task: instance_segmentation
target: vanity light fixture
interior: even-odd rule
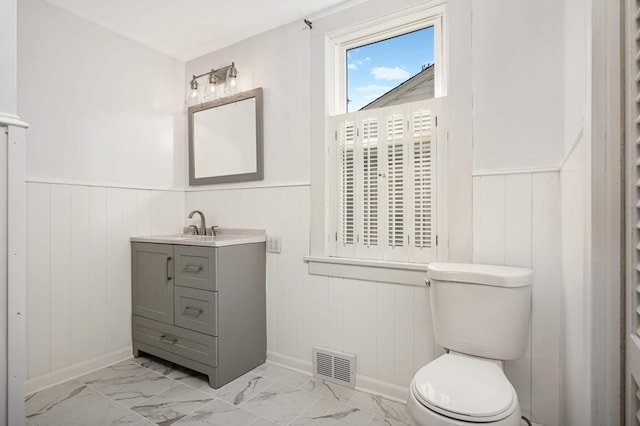
[[[189,85],[188,95],[186,100],[187,106],[192,106],[204,102],[215,100],[221,96],[222,83],[224,83],[224,95],[232,95],[239,92],[238,82],[237,80],[238,72],[234,61],[230,65],[209,71],[198,75],[193,75]],[[208,83],[204,88],[203,94],[199,89],[198,79],[208,75]]]

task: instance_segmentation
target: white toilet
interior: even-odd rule
[[[469,425],[477,423],[494,426],[520,426],[521,413],[515,390],[503,372],[503,361],[521,358],[527,345],[530,313],[530,286],[532,281],[533,271],[529,269],[489,265],[441,263],[430,263],[428,267],[427,278],[430,288],[431,309],[436,342],[448,352],[420,369],[411,382],[409,399],[407,403],[409,414],[418,425],[431,426]]]

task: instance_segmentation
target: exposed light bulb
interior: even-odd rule
[[[216,78],[214,74],[214,70],[212,70],[209,76],[209,82],[207,86],[205,88],[205,92],[203,96],[203,97],[206,101],[210,101],[215,99],[218,97],[217,88],[218,86]]]
[[[230,67],[227,72],[226,80],[225,85],[225,94],[230,95],[235,94],[239,92],[239,86],[237,76],[238,78],[238,72],[233,61]]]
[[[199,95],[198,84],[194,76],[190,84],[190,87],[188,92],[187,101],[186,99],[187,106],[192,106],[198,104],[200,100]]]

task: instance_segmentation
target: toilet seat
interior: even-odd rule
[[[511,415],[518,405],[517,397],[515,391],[503,372],[499,361],[490,360],[451,352],[440,357],[419,370],[413,379],[411,392],[423,406],[444,416],[464,421],[483,423],[499,421]]]

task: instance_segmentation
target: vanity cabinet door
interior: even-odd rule
[[[133,314],[169,324],[173,324],[174,318],[173,252],[173,246],[164,244],[138,243],[132,243],[132,310]]]

